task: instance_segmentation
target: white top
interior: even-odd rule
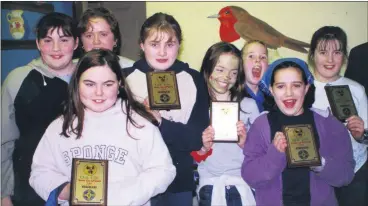
[[[213,149],[212,153],[206,160],[199,163],[198,166],[199,179],[199,183],[198,192],[202,186],[207,185],[213,185],[214,187],[213,191],[215,191],[215,188],[219,188],[224,194],[225,192],[224,186],[231,185],[235,185],[239,191],[247,191],[250,196],[244,197],[242,193],[242,201],[249,201],[253,202],[252,199],[254,199],[249,187],[244,181],[241,177],[241,167],[244,160],[244,156],[242,148],[239,147],[237,143],[214,143],[212,147]],[[259,111],[255,101],[251,98],[244,97],[240,104],[240,108],[244,111],[240,111],[240,118],[245,124],[247,132],[251,125],[259,114]],[[213,201],[218,198],[216,193],[212,193],[212,199]],[[231,181],[224,181],[226,180],[233,180]],[[215,184],[220,183],[222,184]],[[215,202],[219,203],[218,201]]]
[[[108,205],[149,205],[150,198],[165,191],[176,175],[176,170],[172,163],[172,159],[157,127],[156,127],[137,114],[133,112],[133,119],[139,124],[145,127],[138,129],[129,123],[128,126],[131,137],[126,133],[126,116],[122,110],[121,105],[125,108],[125,104],[118,100],[115,106],[102,113],[95,113],[85,110],[84,130],[80,139],[76,139],[74,133],[68,138],[61,135],[63,119],[61,117],[52,122],[46,131],[37,148],[34,155],[30,180],[30,184],[43,199],[47,200],[50,192],[65,182],[70,182],[71,174],[72,158],[101,159],[109,160],[108,177]],[[68,205],[68,201],[58,201],[63,205]]]
[[[185,72],[180,72],[176,74],[178,92],[179,90],[179,96],[181,107],[180,109],[166,110],[159,110],[161,117],[171,121],[180,122],[184,124],[187,124],[191,115],[194,106],[196,101],[197,88],[193,80],[193,78],[189,73]],[[138,69],[135,69],[126,79],[126,81],[129,85],[132,92],[134,96],[137,101],[142,102],[148,97],[147,82],[147,78],[145,73]]]
[[[134,63],[134,61],[128,58],[122,56],[118,56],[119,58],[119,63],[121,67],[121,68],[125,69],[124,68],[132,67]]]
[[[328,84],[329,85],[349,85],[352,95],[359,117],[363,119],[364,123],[364,128],[368,128],[368,113],[367,109],[368,105],[367,101],[367,97],[365,93],[364,87],[358,83],[348,78],[344,77],[340,77],[340,78],[333,82],[325,83],[320,82],[316,80],[314,82],[316,88],[315,95],[315,101],[312,107],[323,110],[327,110],[330,106],[324,87]],[[355,173],[362,167],[367,160],[367,145],[362,144],[357,142],[350,134],[352,144],[354,159],[356,163],[354,170]]]

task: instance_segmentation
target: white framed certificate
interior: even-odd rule
[[[238,142],[239,138],[237,134],[237,129],[236,124],[239,120],[239,108],[240,110],[239,102],[223,101],[212,101],[210,109],[210,117],[211,125],[214,129],[215,133],[214,140],[216,142]]]

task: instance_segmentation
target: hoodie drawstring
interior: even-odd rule
[[[43,79],[43,85],[46,86],[47,86],[47,83],[46,82],[43,74],[41,74],[41,75]]]

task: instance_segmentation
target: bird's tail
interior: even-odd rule
[[[287,37],[284,40],[283,44],[284,44],[283,46],[290,49],[304,53],[308,53],[308,51],[303,47],[305,47],[309,48],[310,46],[309,44],[304,42]]]

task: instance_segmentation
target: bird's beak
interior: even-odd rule
[[[215,15],[208,16],[207,18],[218,18],[220,16],[217,14],[213,14]]]

